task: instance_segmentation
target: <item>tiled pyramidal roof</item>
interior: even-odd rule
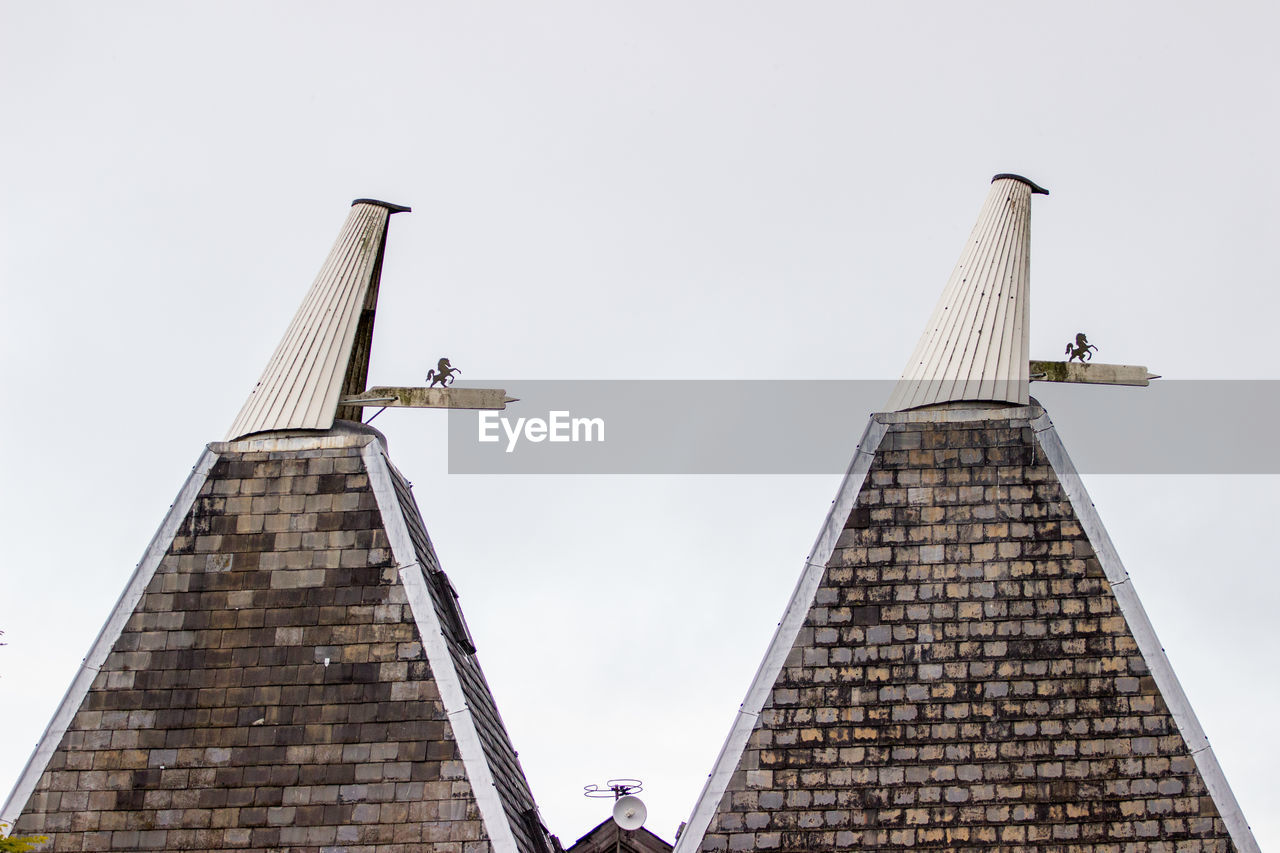
[[[676,846],[676,852],[759,850],[793,851],[923,849],[1258,851],[1256,842],[1137,598],[1132,584],[1051,422],[1038,404],[973,406],[963,390],[952,405],[873,415],[715,767]],[[909,384],[946,378],[940,373],[916,375]],[[986,299],[1006,298],[988,288]]]
[[[339,420],[331,429],[257,433],[251,438],[208,445],[140,563],[0,815],[22,834],[48,835],[53,850],[181,850],[416,851],[546,853],[551,848],[524,776],[480,667],[452,586],[439,565],[408,484],[387,458],[384,439],[374,429]]]

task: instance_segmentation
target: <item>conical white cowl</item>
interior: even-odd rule
[[[329,255],[281,341],[227,434],[228,441],[257,432],[300,429],[325,430],[332,428],[344,383],[351,373],[352,394],[363,390],[368,360],[369,340],[357,340],[363,317],[366,338],[370,338],[389,215],[410,208],[362,198],[353,203],[351,211]]]
[[[996,175],[965,248],[886,408],[894,411],[955,402],[991,402],[1024,405],[1029,402],[1029,273],[1031,194],[1048,192],[1019,175]]]

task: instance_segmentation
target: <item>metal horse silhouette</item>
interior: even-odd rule
[[[454,381],[455,375],[461,373],[460,369],[452,367],[448,358],[446,357],[439,359],[436,369],[429,369],[425,378],[429,383],[428,387],[435,387],[438,383],[442,388],[448,386]]]
[[[1098,350],[1097,346],[1089,344],[1085,333],[1081,332],[1075,336],[1074,344],[1070,342],[1066,345],[1065,354],[1069,355],[1068,363],[1074,360],[1079,360],[1082,364],[1092,359],[1092,350]]]

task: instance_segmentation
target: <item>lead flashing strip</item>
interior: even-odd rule
[[[351,431],[353,432],[320,432],[307,435],[273,434],[268,433],[229,441],[215,442],[208,445],[211,450],[218,453],[231,452],[245,453],[252,452],[289,452],[322,449],[339,449],[364,446],[376,440],[385,445],[385,439],[379,434]]]
[[[1047,414],[1043,414],[1032,422],[1032,428],[1074,510],[1099,561],[1124,618],[1185,742],[1236,847],[1242,853],[1260,853],[1260,849],[1185,693],[1179,682],[1118,554],[1077,471]]]
[[[829,560],[860,492],[878,447],[887,431],[887,426],[874,416],[866,428],[801,573],[786,609],[736,716],[729,733],[683,832],[677,840],[673,853],[696,853],[742,755],[764,705],[793,646],[815,598]]]
[[[371,487],[375,495],[394,558],[435,680],[486,830],[495,853],[518,853],[518,847],[488,763],[472,712],[466,701],[464,691],[437,614],[391,478],[388,461],[376,442],[370,443],[361,450]]]
[[[876,421],[886,424],[929,423],[957,423],[975,421],[1006,420],[1032,420],[1044,413],[1043,407],[1034,402],[1026,406],[977,404],[971,406],[963,404],[941,404],[948,408],[937,407],[878,413],[874,415]]]
[[[84,699],[99,671],[122,632],[207,479],[210,470],[218,458],[218,453],[207,447],[198,460],[154,536],[90,649],[4,805],[0,817],[12,829]]]

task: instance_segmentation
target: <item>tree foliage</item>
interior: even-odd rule
[[[0,853],[21,853],[35,850],[39,845],[48,841],[47,836],[28,836],[22,837],[11,836],[7,837],[0,837]],[[4,822],[0,822],[0,830],[7,829],[9,825]]]

